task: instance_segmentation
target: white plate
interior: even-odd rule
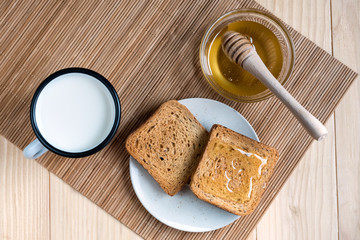
[[[133,187],[138,198],[148,212],[161,222],[169,226],[180,230],[192,232],[202,232],[214,230],[226,226],[240,217],[230,213],[205,202],[197,198],[191,191],[187,184],[179,193],[172,197],[168,196],[159,185],[139,163],[130,156],[130,175]],[[218,123],[255,140],[259,141],[257,136],[254,130],[245,118],[235,110],[225,104],[209,99],[195,98],[179,100],[179,102],[187,107],[204,127],[209,131],[214,123]]]

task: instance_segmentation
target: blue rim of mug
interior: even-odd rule
[[[39,86],[35,92],[31,102],[30,111],[30,119],[33,130],[36,136],[43,146],[52,152],[59,155],[66,157],[73,158],[77,158],[89,156],[99,151],[109,144],[112,139],[115,135],[117,131],[120,124],[121,114],[121,106],[119,98],[116,91],[110,82],[104,77],[100,74],[92,70],[84,68],[67,68],[58,71],[52,74],[45,79]],[[35,115],[35,110],[37,101],[40,94],[47,84],[58,77],[70,73],[81,73],[92,76],[101,82],[109,91],[114,101],[115,107],[115,118],[113,126],[107,137],[99,144],[95,147],[89,150],[81,152],[67,152],[59,149],[53,146],[43,137],[38,128]]]

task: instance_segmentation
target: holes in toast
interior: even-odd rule
[[[151,130],[155,128],[156,125],[151,126],[148,130],[147,133],[150,133]]]
[[[220,169],[221,167],[221,159],[216,158],[215,161],[215,165],[216,163],[215,168],[216,169]]]
[[[217,146],[217,142],[215,142],[213,146],[213,150],[215,150]]]
[[[165,159],[162,157],[160,157],[160,160],[163,161]]]
[[[167,168],[167,171],[171,171],[171,169],[169,168]]]

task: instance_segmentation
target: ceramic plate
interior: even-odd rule
[[[138,198],[148,212],[161,222],[176,229],[192,232],[202,232],[214,230],[226,226],[240,217],[230,213],[205,202],[197,198],[191,191],[187,184],[179,193],[172,197],[168,196],[161,188],[158,184],[136,160],[130,157],[130,174],[133,187]],[[259,141],[257,136],[254,130],[245,118],[235,110],[224,104],[210,99],[192,98],[178,101],[187,107],[204,127],[209,131],[214,123],[220,124],[251,138]]]

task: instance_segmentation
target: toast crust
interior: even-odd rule
[[[188,183],[192,174],[195,170],[201,157],[208,138],[208,131],[203,127],[186,107],[175,100],[171,100],[163,103],[147,121],[131,134],[128,137],[126,141],[126,148],[130,155],[134,157],[150,174],[159,184],[166,193],[171,196],[175,195],[184,185]]]
[[[260,201],[266,186],[272,174],[279,156],[277,150],[273,148],[242,135],[220,125],[214,125],[211,130],[209,140],[201,160],[197,168],[192,177],[190,188],[198,198],[210,203],[237,215],[247,215],[253,212]]]

